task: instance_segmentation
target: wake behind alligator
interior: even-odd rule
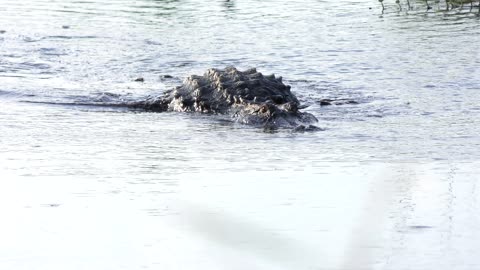
[[[133,108],[159,112],[171,111],[186,112],[195,112],[209,114],[228,114],[236,121],[245,124],[265,127],[266,129],[291,128],[301,131],[307,131],[320,130],[316,126],[310,125],[319,121],[312,114],[300,111],[301,106],[299,101],[291,91],[289,85],[285,85],[282,81],[282,77],[277,77],[273,75],[265,76],[254,68],[242,72],[233,67],[228,67],[224,69],[208,69],[203,76],[193,75],[185,79],[183,84],[172,89],[159,96],[150,98],[146,100],[129,104]]]

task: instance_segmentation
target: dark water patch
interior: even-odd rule
[[[163,74],[165,75],[160,75],[159,78],[161,82],[172,84],[181,84],[181,83],[183,79],[179,77],[174,76],[167,74]]]
[[[316,81],[307,79],[289,79],[285,81],[290,84],[297,84],[295,83],[304,84],[309,84],[314,85]]]
[[[144,44],[150,45],[161,46],[162,44],[161,42],[149,39],[148,39],[144,41],[146,43]]]
[[[72,10],[64,9],[61,9],[57,10],[50,10],[52,11],[60,13],[70,13],[75,14],[92,15],[99,16],[104,15],[108,15],[105,13],[99,12],[95,12],[84,10]]]
[[[4,67],[0,72],[2,77],[21,78],[28,77],[31,75],[52,75],[56,72],[53,70],[51,70],[51,65],[44,63],[38,63],[25,62],[21,63],[10,63],[6,64],[0,63],[0,67]]]
[[[40,48],[39,50],[40,54],[47,56],[62,56],[69,55],[61,50],[63,49],[55,48]]]
[[[23,56],[19,54],[14,54],[10,52],[6,52],[6,53],[1,55],[2,58],[20,58]],[[0,60],[1,61],[1,58]],[[3,62],[0,62],[1,63]]]
[[[91,35],[83,35],[85,36],[79,35],[75,36],[59,35],[54,35],[52,36],[46,36],[45,39],[68,39],[66,40],[75,39],[91,39],[100,38],[99,36]]]
[[[10,100],[17,101],[17,100],[26,98],[31,99],[35,97],[36,97],[36,95],[32,93],[26,92],[20,92],[12,90],[0,90],[0,98],[7,100]]]
[[[49,203],[47,204],[42,204],[41,206],[43,207],[56,208],[62,205],[59,203]]]
[[[412,225],[407,227],[410,229],[413,230],[425,230],[434,228],[433,226],[423,225]]]
[[[126,102],[124,98],[126,96],[125,95],[114,93],[107,92],[104,92],[97,94],[93,99],[94,102],[105,103],[124,103]]]
[[[61,95],[53,95],[31,96],[27,99],[28,96],[24,95],[19,96],[22,98],[19,102],[24,103],[44,105],[62,106],[71,107],[88,107],[92,109],[108,108],[118,110],[118,109],[133,110],[139,110],[135,108],[132,108],[132,104],[147,99],[144,97],[137,97],[130,93],[97,92],[89,95],[84,95],[68,94],[68,91]],[[58,89],[62,91],[66,89]]]
[[[29,77],[24,75],[13,73],[9,73],[13,71],[11,70],[3,70],[1,71],[0,72],[1,73],[7,73],[5,74],[0,74],[0,77],[11,78],[24,78]],[[15,71],[17,70],[12,70]]]
[[[21,36],[21,39],[25,42],[30,43],[42,41],[45,38],[43,37],[39,37],[35,38],[26,36]]]
[[[348,99],[322,99],[316,102],[321,106],[340,105],[354,105],[359,104],[359,102],[354,100]]]
[[[170,75],[166,74],[167,75],[161,75],[160,78],[163,79],[173,79],[174,77]]]
[[[38,69],[42,70],[49,69],[52,67],[50,65],[45,63],[31,62],[25,62],[17,64],[18,66],[18,68],[26,70]]]
[[[0,97],[8,97],[16,94],[15,93],[15,92],[3,90],[0,90]]]
[[[185,60],[187,61],[174,61],[168,62],[167,61],[166,66],[177,67],[185,67],[192,66],[197,62],[193,61]]]
[[[28,103],[34,105],[56,106],[67,107],[73,109],[93,111],[144,111],[142,110],[136,109],[129,106],[125,103],[112,103],[90,102],[71,102],[41,101],[25,100],[21,100],[20,103]]]

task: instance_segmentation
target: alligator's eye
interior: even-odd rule
[[[283,96],[279,95],[273,95],[270,97],[273,102],[277,104],[281,104],[285,103],[285,100]]]
[[[182,100],[182,105],[186,107],[191,107],[194,103],[195,102],[191,99],[184,99],[186,100]]]

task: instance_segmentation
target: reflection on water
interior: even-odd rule
[[[409,14],[416,13],[423,13],[426,15],[431,13],[457,14],[462,13],[473,13],[470,15],[477,15],[474,13],[480,13],[480,5],[478,1],[472,0],[462,0],[458,1],[452,0],[439,0],[435,1],[421,0],[412,1],[414,0],[407,0],[403,1],[394,1],[380,2],[378,6],[379,6],[382,11],[382,14],[394,12],[401,13]]]
[[[479,173],[476,164],[400,164],[322,163],[320,168],[300,171],[231,172],[217,173],[215,179],[210,172],[177,174],[174,182],[160,180],[158,174],[147,177],[141,174],[136,178],[142,181],[129,181],[130,174],[112,174],[115,178],[93,179],[88,176],[17,177],[7,174],[8,180],[3,183],[1,205],[4,220],[15,220],[3,224],[1,249],[4,256],[0,263],[4,268],[29,269],[32,263],[41,269],[81,268],[83,264],[95,269],[110,265],[120,268],[167,267],[186,269],[210,268],[223,270],[226,264],[234,269],[252,268],[257,269],[419,269],[437,267],[441,269],[470,269],[478,266],[475,255],[478,245],[480,219],[475,217],[478,210],[478,186],[469,177]]]
[[[237,0],[225,0],[223,6],[224,6],[226,11],[232,12],[236,11],[235,6],[235,1]]]
[[[0,2],[0,104],[0,210],[2,221],[0,233],[0,269],[436,269],[476,269],[479,234],[478,152],[480,139],[478,94],[479,38],[478,15],[467,8],[443,10],[444,3],[426,11],[423,1],[410,1],[411,10],[386,1],[383,15],[377,2],[339,1],[212,1],[42,1]],[[226,117],[175,113],[150,113],[122,108],[123,103],[142,99],[178,85],[186,75],[203,73],[206,68],[231,65],[281,75],[312,114],[326,131],[300,134],[284,130],[272,133],[234,123]],[[359,104],[320,106],[321,99],[352,99]],[[134,82],[140,76],[145,82]]]

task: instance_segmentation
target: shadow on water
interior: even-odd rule
[[[179,220],[181,224],[188,224],[190,230],[210,241],[226,247],[235,247],[235,250],[274,262],[282,269],[292,269],[291,266],[306,268],[312,259],[316,260],[320,257],[326,257],[321,251],[317,250],[303,242],[292,238],[284,237],[282,235],[273,233],[267,228],[263,228],[257,224],[246,221],[242,218],[226,213],[217,213],[206,207],[201,205],[182,202],[182,214]]]

